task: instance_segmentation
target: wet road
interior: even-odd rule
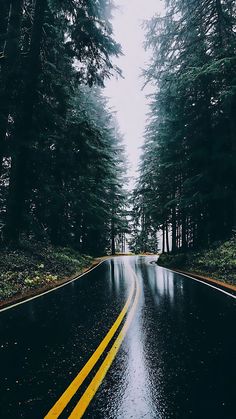
[[[185,419],[189,418],[204,419],[236,419],[236,331],[236,299],[210,287],[183,276],[158,267],[153,263],[154,257],[122,257],[107,261],[83,277],[55,291],[0,313],[1,399],[0,418],[30,419],[59,417],[51,410],[62,394],[66,391],[64,398],[65,407],[59,418],[79,418],[82,404],[89,405],[83,417],[97,419],[130,418]],[[103,340],[108,333],[107,341],[89,370],[87,364]],[[84,366],[84,378],[74,393],[70,386]]]

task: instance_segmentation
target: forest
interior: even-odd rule
[[[0,388],[0,419],[80,419],[85,418],[100,419],[235,419],[236,345],[236,0],[0,0],[0,355],[1,361]]]
[[[110,0],[0,0],[0,244],[3,249],[19,247],[22,241],[29,240],[50,243],[55,246],[69,246],[84,254],[97,255],[124,249],[125,234],[131,232],[130,249],[135,252],[157,252],[160,233],[163,252],[175,252],[206,247],[217,241],[230,238],[236,226],[236,142],[236,6],[234,0],[169,0],[165,2],[165,13],[154,17],[146,23],[146,47],[151,53],[150,63],[143,71],[144,82],[153,86],[138,179],[129,200],[126,188],[127,164],[122,138],[115,115],[102,91],[107,78],[122,76],[122,71],[112,62],[123,53],[121,47],[115,40],[112,27],[112,4]]]
[[[161,231],[162,252],[186,252],[191,249],[201,249],[219,241],[232,237],[236,224],[236,30],[236,3],[232,0],[170,0],[165,2],[166,10],[164,16],[156,15],[146,23],[146,48],[150,49],[152,57],[150,64],[144,71],[145,83],[151,83],[154,87],[140,166],[140,175],[133,193],[133,227],[132,248],[137,251],[152,251],[156,249],[157,231]]]
[[[96,255],[115,250],[115,239],[118,244],[127,228],[124,214],[126,195],[123,185],[126,171],[126,159],[121,135],[113,112],[109,107],[102,91],[106,79],[121,75],[121,70],[113,64],[112,59],[121,55],[121,47],[113,37],[111,22],[112,5],[109,0],[20,0],[0,0],[0,196],[0,224],[1,244],[3,248],[18,248],[23,240],[48,242],[56,246],[70,246],[85,254]]]

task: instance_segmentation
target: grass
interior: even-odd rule
[[[165,254],[161,255],[158,261],[158,264],[165,267],[193,272],[207,276],[220,280],[223,282],[236,285],[236,236],[228,241],[216,243],[209,248],[199,251],[169,255]]]
[[[29,291],[36,290],[45,287],[49,287],[56,284],[63,279],[68,278],[81,272],[92,264],[93,259],[89,256],[80,254],[76,250],[69,248],[64,248],[54,247],[50,245],[44,245],[40,243],[24,243],[20,249],[14,250],[2,250],[0,254],[0,302],[12,297],[25,294]]]

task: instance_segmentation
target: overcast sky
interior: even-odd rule
[[[150,92],[150,88],[142,91],[144,80],[140,77],[142,69],[148,61],[148,54],[144,49],[144,31],[141,26],[144,19],[148,19],[158,12],[163,10],[163,0],[114,0],[115,5],[119,8],[114,12],[113,25],[115,39],[121,44],[124,56],[118,59],[117,63],[123,72],[124,78],[119,80],[113,79],[106,83],[105,95],[110,98],[110,104],[117,113],[117,118],[121,131],[123,134],[130,164],[130,175],[134,176],[138,165],[138,161],[140,154],[140,148],[143,142],[143,136],[148,106],[146,95]]]

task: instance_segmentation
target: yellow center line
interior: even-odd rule
[[[137,306],[140,294],[140,287],[138,282],[136,279],[136,293],[133,305],[128,315],[123,327],[120,332],[114,343],[100,367],[96,374],[90,383],[85,391],[74,409],[68,419],[78,419],[82,417],[102,382],[115,358],[118,351],[125,337],[129,327],[133,319]]]
[[[87,362],[78,374],[58,400],[43,419],[47,419],[58,418],[76,392],[77,392],[79,388],[88,375],[99,359],[113,337],[119,327],[127,312],[134,294],[135,283],[133,279],[131,291],[127,300],[121,312],[117,318],[113,325],[105,337]]]

